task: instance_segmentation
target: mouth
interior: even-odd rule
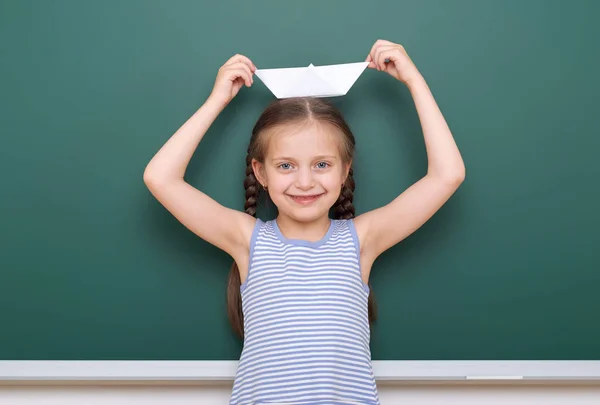
[[[320,194],[311,195],[303,196],[298,196],[288,195],[293,201],[299,204],[304,205],[308,205],[313,203],[319,199],[320,197],[324,195],[324,193]]]

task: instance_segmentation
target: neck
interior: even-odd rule
[[[277,225],[284,236],[289,239],[298,239],[310,241],[312,242],[321,240],[326,235],[331,223],[331,219],[327,215],[315,220],[307,222],[299,221],[281,214],[277,218]]]

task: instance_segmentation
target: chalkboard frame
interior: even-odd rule
[[[173,382],[233,382],[238,361],[82,361],[24,360],[13,361],[5,360],[0,362],[0,384],[56,382],[125,382],[129,383],[154,381]],[[512,382],[525,381],[533,382],[537,381],[570,382],[600,381],[600,361],[593,360],[563,361],[544,360],[540,361],[482,361],[406,361],[385,360],[372,362],[376,381],[417,382],[496,381]]]

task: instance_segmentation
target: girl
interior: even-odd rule
[[[247,153],[245,213],[226,208],[184,181],[187,165],[208,128],[244,85],[251,88],[256,67],[246,56],[235,55],[220,68],[212,92],[203,106],[185,122],[149,162],[144,173],[145,184],[158,201],[192,232],[231,255],[234,260],[228,290],[229,315],[235,330],[245,338],[229,404],[378,404],[379,400],[371,363],[369,344],[371,314],[369,279],[372,264],[379,255],[411,234],[429,219],[455,192],[465,177],[465,167],[451,133],[425,81],[401,45],[378,39],[367,56],[368,67],[389,74],[406,85],[412,94],[422,126],[428,158],[428,173],[387,205],[354,218],[352,166],[355,139],[340,113],[322,99],[306,98],[279,100],[270,105],[259,118],[253,130]],[[255,217],[259,192],[266,192],[278,209],[277,219],[265,222]],[[329,218],[330,208],[334,211],[334,219]]]

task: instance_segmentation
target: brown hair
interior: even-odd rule
[[[253,129],[246,156],[246,176],[244,180],[245,195],[246,199],[244,207],[246,213],[255,217],[260,193],[263,189],[255,177],[252,165],[253,158],[264,163],[268,145],[267,130],[281,125],[293,123],[317,122],[328,124],[338,129],[341,136],[340,150],[343,163],[348,164],[354,159],[355,139],[348,125],[338,109],[328,102],[321,98],[290,98],[275,101],[268,106],[257,121]],[[227,292],[227,307],[229,320],[234,331],[242,338],[244,337],[243,328],[243,317],[240,288],[241,281],[238,267],[235,260],[230,271]],[[355,187],[352,167],[342,188],[338,199],[332,208],[334,219],[347,219],[354,218],[353,194]],[[375,322],[376,317],[376,311],[372,288],[368,300],[368,307],[369,323]]]

